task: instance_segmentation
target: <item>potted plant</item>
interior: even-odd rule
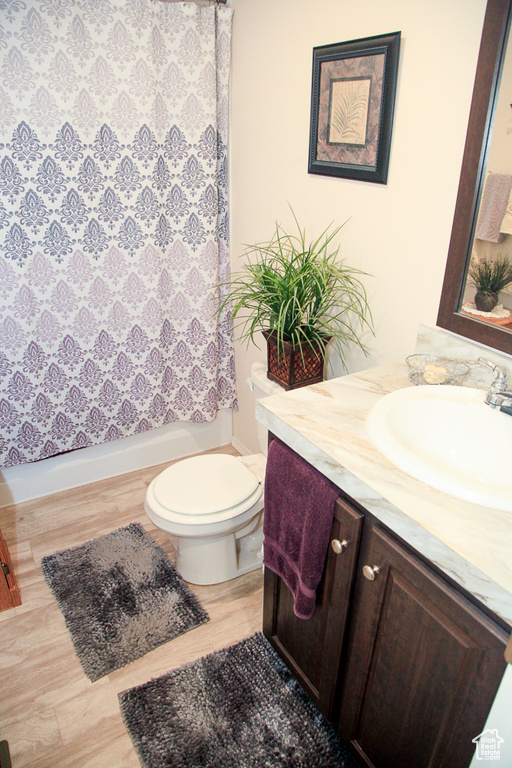
[[[472,282],[476,286],[475,303],[478,310],[487,312],[492,311],[498,302],[498,293],[512,281],[512,265],[507,257],[500,256],[495,259],[490,259],[486,257],[481,260],[473,262],[469,269],[469,275]]]
[[[241,329],[240,339],[256,343],[255,334],[262,331],[267,341],[268,377],[288,389],[308,385],[322,380],[326,347],[331,341],[346,369],[344,352],[347,345],[354,344],[366,353],[366,348],[360,337],[363,330],[372,330],[372,320],[365,289],[359,277],[365,273],[347,265],[338,259],[339,247],[333,247],[332,243],[342,227],[328,226],[314,242],[309,243],[292,210],[298,234],[289,234],[278,223],[270,240],[247,247],[243,254],[248,260],[241,271],[232,275],[226,286],[227,293],[222,302],[221,310],[230,306],[233,319],[240,319],[235,328]]]

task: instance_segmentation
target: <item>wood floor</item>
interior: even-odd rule
[[[85,542],[131,522],[140,522],[174,562],[176,555],[174,541],[150,523],[143,510],[143,502],[147,485],[163,467],[158,466],[0,510],[0,527],[10,550],[21,593],[22,606],[0,612],[0,740],[8,739],[13,768],[140,768],[140,764],[121,718],[117,697],[118,692],[160,675],[186,662],[231,644],[261,629],[263,576],[259,570],[220,585],[205,587],[190,586],[211,616],[210,622],[175,639],[127,666],[91,684],[83,672],[60,611],[44,579],[40,566],[42,556]],[[223,452],[235,452],[228,446]]]

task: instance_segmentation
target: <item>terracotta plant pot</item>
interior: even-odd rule
[[[493,292],[477,291],[474,298],[476,307],[480,311],[489,312],[494,309],[498,302],[498,294]]]
[[[306,342],[293,346],[285,341],[278,346],[276,334],[269,331],[262,331],[267,341],[267,377],[281,385],[286,390],[294,389],[323,381],[324,366],[325,358],[324,349],[318,344]],[[326,345],[331,337],[325,337]]]

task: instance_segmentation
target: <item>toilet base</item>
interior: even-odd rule
[[[261,522],[251,533],[244,536],[238,536],[238,532],[222,536],[210,537],[178,538],[178,554],[176,567],[186,582],[198,585],[211,585],[227,581],[262,567],[261,549],[262,533]]]

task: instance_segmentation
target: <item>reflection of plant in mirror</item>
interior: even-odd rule
[[[470,266],[469,275],[477,290],[486,293],[497,293],[512,282],[512,265],[509,259],[503,255],[493,260],[486,257],[479,262],[475,262]]]
[[[498,293],[510,283],[512,282],[512,265],[508,258],[503,255],[493,260],[486,257],[479,261],[473,262],[469,269],[469,276],[477,290],[475,297],[475,302],[477,309],[481,311],[491,311],[496,305],[498,301]]]

